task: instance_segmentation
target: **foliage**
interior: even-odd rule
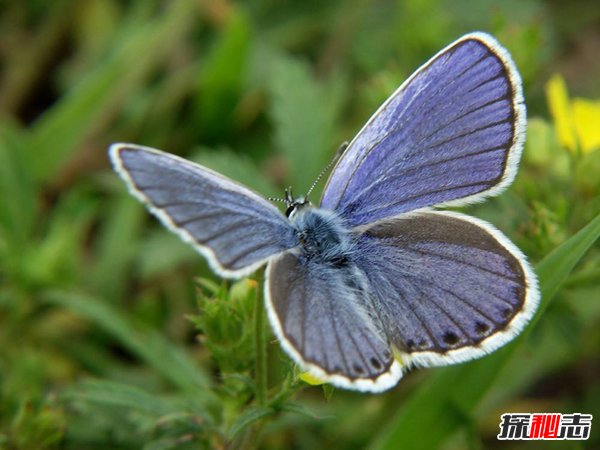
[[[0,22],[0,285],[0,449],[91,448],[197,449],[202,448],[444,448],[501,448],[496,438],[500,413],[511,411],[589,412],[600,418],[600,302],[600,180],[599,116],[600,70],[596,60],[600,11],[584,2],[439,0],[298,2],[177,0],[173,2],[100,0],[6,2]],[[105,151],[112,141],[128,141],[158,147],[203,163],[267,195],[278,196],[289,183],[299,192],[306,189],[344,141],[349,139],[398,84],[433,53],[463,33],[481,28],[496,35],[511,51],[524,78],[529,117],[528,138],[518,179],[505,194],[468,210],[504,230],[533,261],[541,281],[544,303],[534,322],[514,343],[474,363],[409,373],[391,392],[374,396],[311,385],[280,350],[267,325],[261,303],[260,275],[229,284],[214,277],[204,260],[151,219],[110,170]],[[572,448],[598,447],[600,434],[593,431],[591,440]],[[502,448],[524,448],[518,442]]]

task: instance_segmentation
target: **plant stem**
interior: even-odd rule
[[[265,406],[267,403],[267,355],[266,338],[264,318],[265,318],[265,312],[263,296],[263,283],[264,271],[260,270],[257,274],[256,279],[257,286],[256,291],[254,315],[255,351],[256,362],[255,369],[256,399],[259,406]]]

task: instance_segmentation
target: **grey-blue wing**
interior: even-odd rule
[[[269,202],[250,190],[211,170],[178,157],[149,148],[128,144],[114,144],[109,151],[115,171],[124,179],[133,195],[140,199],[168,228],[190,243],[207,258],[216,272],[225,277],[239,277],[250,273],[273,256],[297,245],[296,237],[287,218]]]
[[[469,203],[498,193],[513,181],[520,157],[525,131],[525,114],[520,77],[508,53],[489,34],[473,33],[463,37],[439,53],[417,71],[383,104],[349,145],[335,167],[323,192],[321,207],[337,211],[352,226],[363,225],[425,207]]]
[[[302,367],[314,376],[337,386],[351,389],[376,392],[389,388],[396,384],[402,373],[400,366],[394,359],[390,347],[370,306],[369,288],[364,275],[352,265],[343,267],[329,266],[291,252],[287,252],[271,261],[267,270],[266,290],[269,319],[285,351]]]
[[[373,289],[379,314],[389,339],[401,355],[405,363],[423,366],[440,365],[472,359],[492,351],[509,341],[520,332],[533,315],[537,307],[539,297],[536,278],[521,252],[501,233],[485,222],[461,214],[446,212],[428,212],[393,220],[377,222],[360,236],[357,264],[367,276]]]

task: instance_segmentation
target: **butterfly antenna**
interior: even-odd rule
[[[307,198],[322,178],[339,159],[349,145],[348,141],[344,141],[338,148],[334,157],[321,172],[317,177],[310,187],[305,197]],[[290,186],[284,190],[285,196],[284,198],[268,197],[269,201],[285,203],[289,206],[294,203],[294,198],[292,192],[292,187]]]
[[[310,187],[306,195],[307,198],[313,190],[325,174],[329,171],[333,164],[337,162],[348,146],[350,144],[345,140],[338,148],[334,157],[320,173]]]
[[[284,203],[287,205],[289,205],[293,203],[292,187],[290,186],[284,190],[285,197],[282,199],[283,198],[268,197],[269,202],[270,201],[275,201]]]
[[[285,191],[285,200],[288,205],[292,204],[294,202],[294,198],[292,192],[292,186],[289,186]]]
[[[274,202],[288,203],[287,202],[285,199],[272,197],[268,197],[268,200]]]

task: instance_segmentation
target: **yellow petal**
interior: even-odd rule
[[[565,82],[561,75],[555,73],[546,84],[546,93],[550,111],[553,118],[558,140],[563,146],[572,151],[576,149],[577,144],[569,99]]]
[[[600,148],[600,101],[577,98],[572,101],[572,110],[575,129],[583,154],[584,153]]]
[[[301,380],[311,385],[320,385],[325,383],[326,381],[319,378],[313,375],[308,372],[304,372],[299,376]]]

